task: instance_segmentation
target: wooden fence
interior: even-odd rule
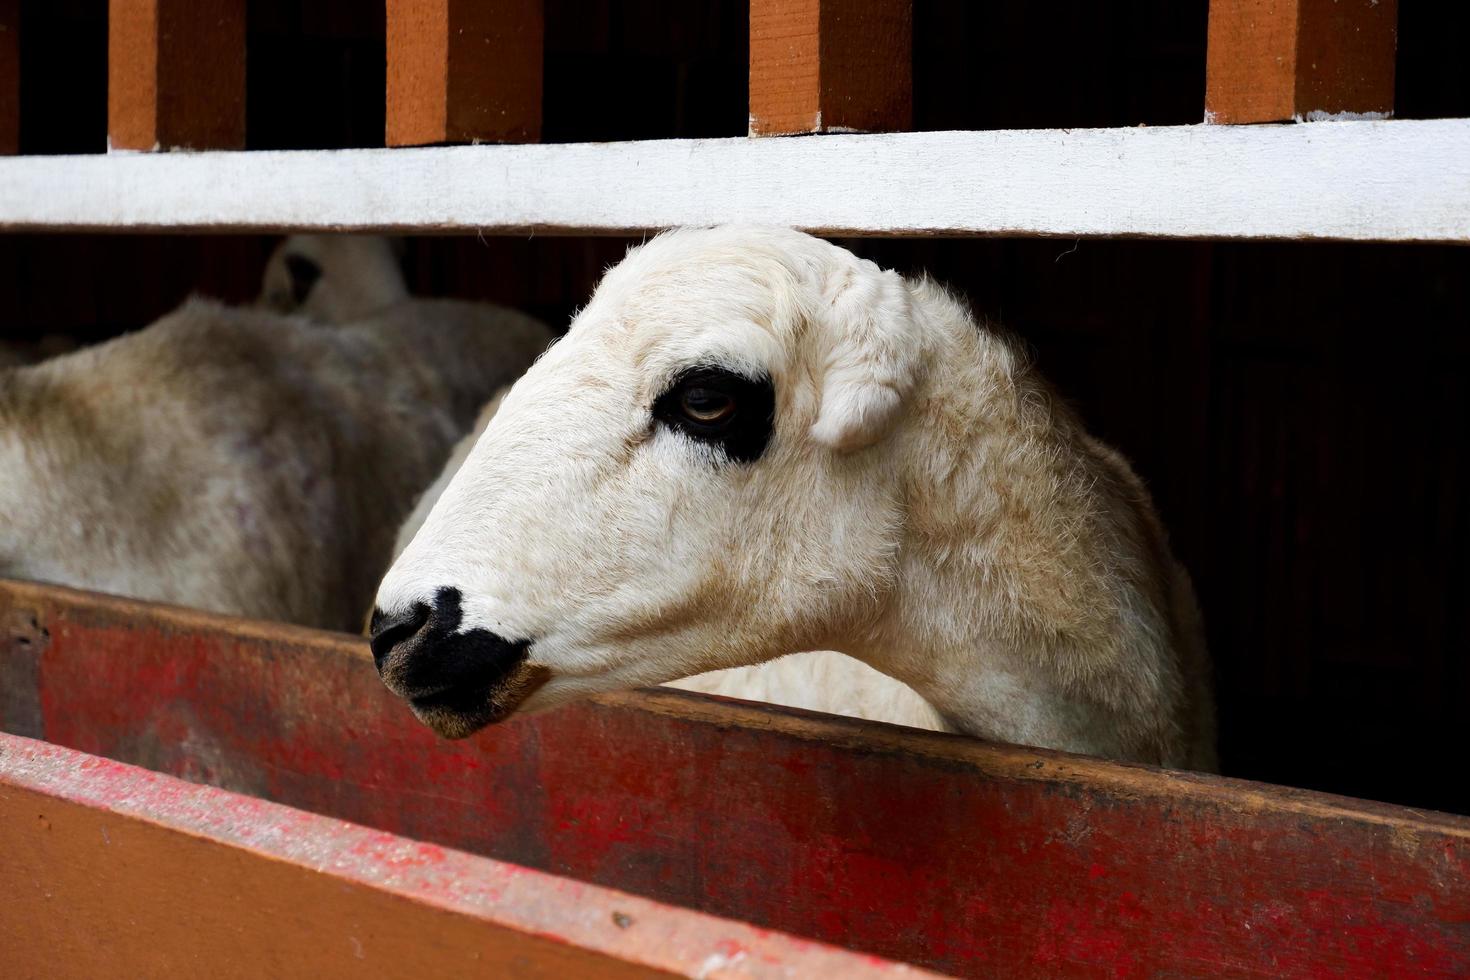
[[[0,964],[9,973],[177,972],[454,972],[899,975],[918,972],[879,957],[949,973],[994,975],[1463,975],[1470,971],[1470,820],[1227,779],[1170,772],[663,691],[615,696],[509,724],[468,742],[439,743],[381,688],[360,640],[16,583],[0,583],[0,756],[0,873],[10,905],[0,920]],[[1393,120],[1396,0],[1211,0],[1204,126],[913,133],[912,4],[901,0],[751,0],[749,138],[541,145],[545,15],[538,0],[387,2],[386,147],[335,152],[247,150],[245,0],[110,0],[107,154],[0,158],[0,231],[360,231],[612,234],[732,220],[779,222],[829,234],[1287,239],[1470,243],[1470,119]],[[0,0],[0,154],[18,148],[22,42],[18,0]]]
[[[13,582],[0,587],[0,730],[431,843],[949,973],[1001,975],[1204,975],[1455,975],[1470,970],[1470,820],[1217,777],[1158,770],[670,691],[629,693],[516,721],[463,743],[438,740],[380,685],[361,640]],[[22,853],[41,825],[20,819],[3,854]]]
[[[225,230],[387,229],[423,233],[622,233],[720,221],[777,221],[819,232],[864,235],[1038,235],[1462,242],[1470,238],[1470,120],[1388,121],[1394,99],[1396,0],[1215,0],[1210,6],[1206,121],[1261,124],[1294,119],[1351,118],[1332,127],[1268,125],[912,134],[912,3],[905,0],[754,0],[750,8],[750,134],[825,134],[810,140],[741,139],[532,146],[541,131],[543,8],[539,0],[391,2],[387,5],[386,142],[400,151],[237,153],[245,144],[245,0],[111,0],[109,31],[108,156],[0,161],[0,230],[216,231]],[[0,3],[0,93],[14,72],[18,5]],[[0,96],[0,150],[13,145],[19,101]],[[200,150],[135,157],[123,151]]]

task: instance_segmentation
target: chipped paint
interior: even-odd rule
[[[1293,121],[1298,123],[1307,122],[1339,122],[1387,120],[1392,118],[1392,112],[1356,112],[1346,111],[1332,112],[1321,110],[1312,110],[1304,115],[1298,114],[1293,117]]]
[[[364,887],[485,928],[487,941],[509,945],[508,955],[528,965],[568,962],[545,951],[548,943],[590,954],[580,961],[697,976],[748,977],[932,977],[931,973],[597,887],[485,859],[173,778],[34,740],[0,734],[0,852],[10,855],[0,865],[9,916],[26,925],[33,948],[47,949],[48,969],[66,972],[65,943],[48,942],[48,934],[69,935],[92,928],[88,922],[68,922],[65,905],[38,900],[32,882],[48,878],[46,864],[35,865],[36,874],[15,874],[13,858],[21,850],[36,855],[33,834],[54,834],[49,817],[25,819],[39,805],[57,810],[57,838],[78,806],[125,832],[136,847],[140,831],[156,839],[160,829],[209,846],[235,881],[253,881],[257,866],[276,876],[287,866],[306,878],[323,875],[345,887]],[[212,922],[196,910],[204,902],[189,889],[171,890],[180,910],[152,909],[149,913],[192,923],[188,944],[179,940],[182,954],[207,969],[210,945],[192,933],[209,930]],[[213,966],[270,963],[284,951],[267,947],[223,948]],[[145,962],[110,958],[111,971],[122,975],[146,973]],[[353,933],[342,953],[354,960],[367,959],[367,945]],[[70,860],[96,863],[82,844]],[[96,871],[104,883],[118,876],[103,864]],[[421,963],[394,963],[395,971],[418,971]]]

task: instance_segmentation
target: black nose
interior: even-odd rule
[[[528,640],[510,640],[482,627],[463,630],[463,596],[457,588],[440,588],[431,603],[416,602],[409,610],[388,615],[376,609],[369,626],[370,643],[379,673],[389,688],[421,707],[431,705],[457,709],[461,701],[477,704],[499,688],[525,659],[532,642]]]
[[[414,638],[430,620],[431,610],[427,604],[420,602],[413,605],[408,611],[390,616],[375,607],[370,624],[370,645],[377,669],[381,672],[385,661],[393,648]]]

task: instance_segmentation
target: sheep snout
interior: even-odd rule
[[[461,738],[510,715],[551,676],[546,668],[526,663],[532,641],[508,639],[482,627],[460,632],[463,616],[461,591],[448,587],[439,589],[431,603],[418,602],[406,610],[375,610],[370,627],[370,644],[381,679],[392,692],[408,701],[416,716],[443,737]]]

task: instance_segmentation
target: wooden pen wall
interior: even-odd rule
[[[901,270],[926,270],[966,293],[977,310],[1019,334],[1097,433],[1122,448],[1147,480],[1201,595],[1217,670],[1223,764],[1234,775],[1470,813],[1460,749],[1470,742],[1470,632],[1461,613],[1470,600],[1466,382],[1464,378],[1470,320],[1470,248],[1283,243],[866,240],[843,243]],[[1204,99],[1205,3],[1001,4],[916,0],[913,118],[917,129],[1155,125],[1197,123]],[[746,3],[547,0],[543,139],[550,141],[744,135],[747,123]],[[146,324],[194,289],[241,302],[253,294],[271,239],[252,237],[0,236],[0,336],[32,338],[54,331],[93,340]],[[383,17],[378,5],[252,0],[249,6],[247,141],[251,148],[374,146],[383,144]],[[23,3],[21,152],[100,152],[106,134],[106,2]],[[562,324],[629,243],[611,239],[413,239],[405,263],[417,291],[510,302]],[[1470,15],[1453,5],[1402,4],[1395,113],[1401,117],[1470,116],[1470,65],[1459,50]]]

